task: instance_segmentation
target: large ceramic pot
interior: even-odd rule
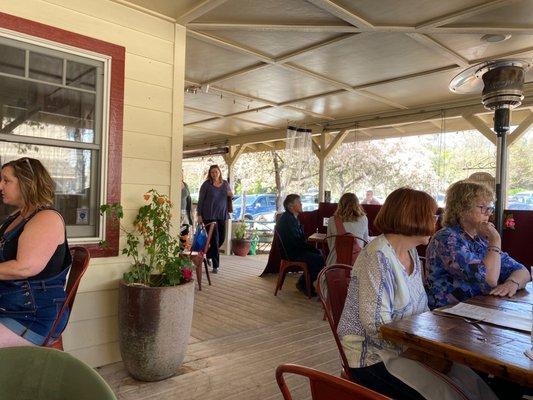
[[[192,321],[194,298],[194,281],[177,286],[169,287],[149,287],[138,285],[129,285],[121,281],[119,288],[119,342],[122,359],[128,372],[136,379],[144,381],[158,381],[174,375],[184,360],[190,335]]]
[[[231,244],[232,242],[232,250],[233,254],[244,257],[245,256],[249,253],[251,245],[251,241],[250,240],[238,239],[232,239]]]

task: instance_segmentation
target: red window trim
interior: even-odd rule
[[[109,126],[107,184],[107,190],[106,203],[120,202],[121,186],[123,118],[124,100],[124,82],[125,48],[117,45],[40,23],[0,12],[0,28],[2,28],[59,43],[111,57],[110,103],[108,120]],[[96,242],[82,245],[90,251],[91,257],[104,257],[117,256],[119,248],[119,236],[120,228],[118,222],[108,218],[106,222],[105,239],[108,247],[102,249]]]

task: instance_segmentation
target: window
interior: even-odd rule
[[[39,159],[49,171],[56,184],[55,206],[65,218],[69,238],[84,240],[103,238],[102,220],[98,211],[101,203],[106,201],[103,193],[104,145],[102,114],[104,101],[104,82],[106,67],[105,59],[80,55],[9,38],[0,36],[0,162],[4,163],[25,156]],[[0,208],[0,218],[4,217],[11,211],[4,204]]]

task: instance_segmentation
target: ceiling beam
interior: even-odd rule
[[[495,145],[497,144],[497,140],[496,135],[492,130],[483,120],[478,117],[474,115],[462,115],[463,119],[464,119],[468,122],[484,136]]]
[[[490,11],[490,10],[502,7],[518,0],[495,0],[491,1],[482,3],[482,4],[470,7],[424,22],[415,27],[418,29],[429,28],[437,27],[448,24],[452,23],[458,20],[463,19],[486,12]]]
[[[237,136],[237,133],[235,133],[227,131],[219,130],[215,129],[207,128],[194,124],[188,124],[184,127],[191,128],[193,128],[198,130],[202,130],[202,131],[220,134],[227,136]],[[203,123],[207,121],[201,121]]]
[[[189,23],[186,28],[203,31],[218,30],[216,31],[225,30],[260,31],[302,32],[317,33],[323,32],[330,33],[355,33],[360,32],[360,29],[349,25],[306,25],[284,24],[248,24],[216,23]]]
[[[533,112],[530,112],[528,116],[515,128],[513,132],[509,135],[507,145],[510,146],[523,136],[529,129],[533,124]]]
[[[188,24],[190,22],[202,16],[212,10],[216,8],[226,2],[228,0],[204,0],[195,6],[184,13],[176,17],[177,22],[182,25]]]
[[[360,16],[350,11],[331,0],[308,0],[306,1],[325,11],[349,23],[354,26],[359,27],[363,27],[369,29],[373,29],[373,24],[368,21]]]
[[[419,43],[430,49],[435,51],[446,58],[447,58],[463,68],[469,65],[469,61],[465,58],[460,55],[442,44],[436,40],[426,35],[417,33],[408,33],[407,35]]]

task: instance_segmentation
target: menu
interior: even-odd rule
[[[507,310],[499,310],[461,302],[451,307],[437,310],[439,312],[455,315],[470,319],[476,322],[484,322],[521,331],[531,333],[533,321],[533,312],[526,313]]]

